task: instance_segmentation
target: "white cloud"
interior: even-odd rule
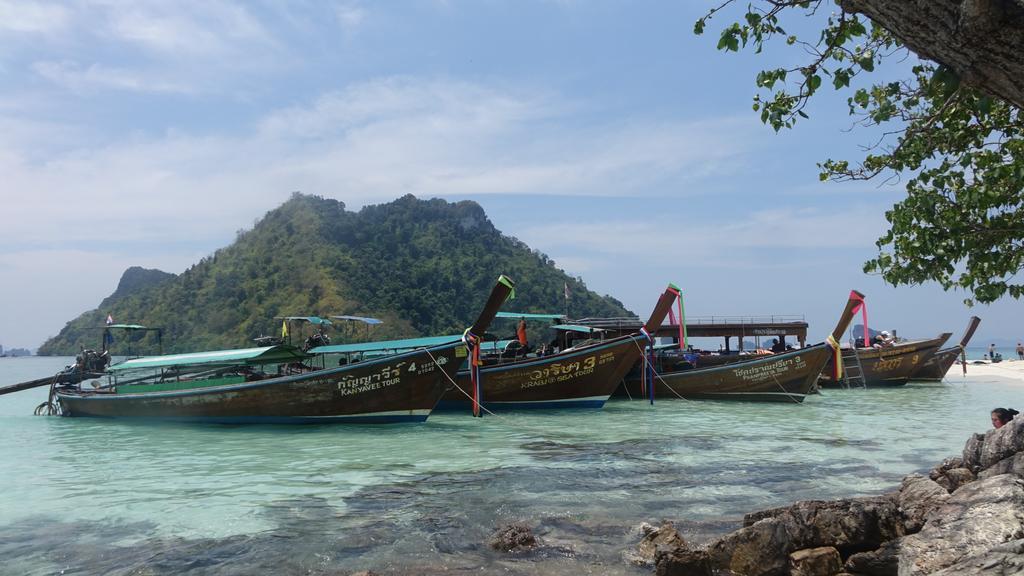
[[[334,12],[340,26],[347,32],[351,32],[357,29],[362,23],[366,17],[366,10],[356,2],[343,2],[338,4],[334,8]]]
[[[195,88],[164,81],[158,78],[147,78],[137,71],[109,68],[96,64],[83,67],[71,60],[61,62],[35,62],[32,67],[37,74],[74,92],[86,92],[105,89],[110,89],[140,92],[191,94]]]
[[[840,210],[825,210],[817,208],[786,208],[746,211],[738,206],[731,206],[716,219],[704,213],[700,219],[684,220],[655,215],[649,220],[625,220],[613,217],[600,221],[576,222],[556,222],[533,226],[514,226],[517,237],[529,245],[542,251],[556,249],[571,256],[554,260],[566,262],[573,272],[621,266],[620,258],[628,256],[634,264],[640,262],[650,265],[668,262],[675,258],[685,258],[688,265],[781,269],[806,266],[808,262],[790,258],[764,258],[758,255],[765,253],[779,254],[803,249],[826,250],[868,247],[887,228],[880,206],[854,205]]]
[[[199,137],[176,132],[159,137],[141,136],[49,154],[44,161],[34,161],[24,153],[20,142],[0,133],[0,169],[9,190],[18,190],[18,200],[9,206],[10,222],[0,233],[6,242],[74,242],[115,237],[98,221],[117,229],[116,237],[127,241],[185,234],[209,238],[245,225],[296,190],[338,197],[352,206],[391,199],[408,191],[419,195],[560,194],[583,196],[625,196],[655,193],[667,183],[676,189],[736,165],[746,144],[736,144],[743,129],[732,121],[692,123],[634,120],[580,130],[573,126],[575,108],[551,94],[515,93],[476,84],[405,78],[370,82],[321,98],[309,106],[270,113],[250,135]]]
[[[171,4],[112,1],[106,2],[103,31],[116,39],[177,58],[183,55],[198,55],[209,57],[241,52],[240,47],[252,44],[276,44],[272,36],[244,5],[222,0],[177,1]]]
[[[23,33],[41,33],[48,34],[64,30],[69,23],[70,17],[68,9],[61,5],[53,3],[12,0],[0,0],[0,31],[4,30]]]

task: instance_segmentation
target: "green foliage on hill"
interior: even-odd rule
[[[386,204],[365,207],[358,212],[346,211],[343,202],[297,194],[233,242],[174,278],[151,277],[146,281],[125,283],[97,309],[84,313],[39,348],[39,354],[71,354],[100,344],[101,328],[108,313],[117,321],[164,328],[164,351],[175,352],[250,346],[255,335],[280,333],[280,323],[274,316],[351,314],[375,316],[385,321],[368,333],[373,340],[460,332],[475,319],[499,274],[507,274],[517,282],[516,298],[505,309],[526,312],[564,312],[563,283],[568,283],[571,292],[570,311],[571,316],[620,316],[630,314],[618,300],[588,291],[581,281],[564,274],[546,256],[495,229],[480,206],[470,201],[419,200],[410,195]],[[367,339],[367,330],[361,325],[328,332],[337,341]],[[511,334],[515,326],[496,324],[491,331]],[[115,341],[113,352],[118,353],[125,342]]]

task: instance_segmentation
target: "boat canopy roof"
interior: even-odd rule
[[[293,346],[283,345],[242,349],[211,351],[204,352],[141,357],[125,361],[110,367],[111,371],[117,372],[130,370],[205,365],[249,365],[272,364],[296,361],[303,359],[307,356],[299,349]]]
[[[452,342],[461,341],[462,335],[447,335],[441,336],[425,337],[385,341],[321,346],[313,348],[309,352],[313,354],[347,354],[362,353],[370,355],[388,354],[441,345]],[[487,351],[496,350],[502,350],[512,340],[500,340],[496,341],[484,341],[481,345],[481,350]]]
[[[347,354],[365,352],[396,352],[440,345],[461,340],[462,335],[449,335],[445,336],[424,337],[395,340],[347,344],[331,345],[315,347],[308,352],[312,354],[329,354],[336,353]]]
[[[601,328],[595,328],[588,326],[569,324],[559,324],[551,326],[551,328],[557,330],[570,331],[591,334],[589,333],[594,333],[607,331]]]
[[[370,317],[366,317],[347,315],[333,315],[329,318],[349,321],[353,321],[362,322],[369,325],[376,325],[384,323],[382,320]]]
[[[111,324],[103,326],[104,329],[109,328],[132,330],[162,330],[157,328],[149,328],[145,326],[134,324]]]
[[[312,324],[321,325],[332,325],[331,321],[327,319],[316,316],[287,316],[283,317],[278,317],[278,319],[282,319],[288,321],[308,322]]]
[[[522,318],[536,320],[561,320],[566,318],[566,315],[562,314],[529,313],[522,313],[499,311],[496,315],[497,318]]]

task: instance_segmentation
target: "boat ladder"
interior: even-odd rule
[[[841,350],[841,354],[843,361],[844,373],[841,380],[842,386],[847,389],[857,387],[866,388],[866,384],[863,375],[863,371],[861,362],[855,348],[845,348]]]

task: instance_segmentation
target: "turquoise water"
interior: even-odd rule
[[[32,416],[32,409],[47,396],[44,388],[0,397],[0,574],[343,574],[362,569],[401,573],[437,573],[447,570],[502,571],[509,574],[646,574],[622,561],[622,552],[636,544],[638,523],[674,519],[688,538],[699,541],[735,528],[745,512],[802,499],[874,494],[893,489],[904,474],[926,469],[961,450],[969,434],[987,429],[991,407],[1024,405],[1024,387],[1002,380],[968,375],[939,384],[912,384],[899,389],[831,390],[800,405],[710,402],[660,401],[653,407],[638,401],[612,401],[603,411],[526,413],[476,419],[456,414],[438,414],[422,425],[276,427],[153,425]],[[489,551],[486,540],[498,526],[511,521],[526,521],[541,537],[545,546],[528,555],[509,556]],[[53,374],[70,358],[0,358],[0,385]]]

